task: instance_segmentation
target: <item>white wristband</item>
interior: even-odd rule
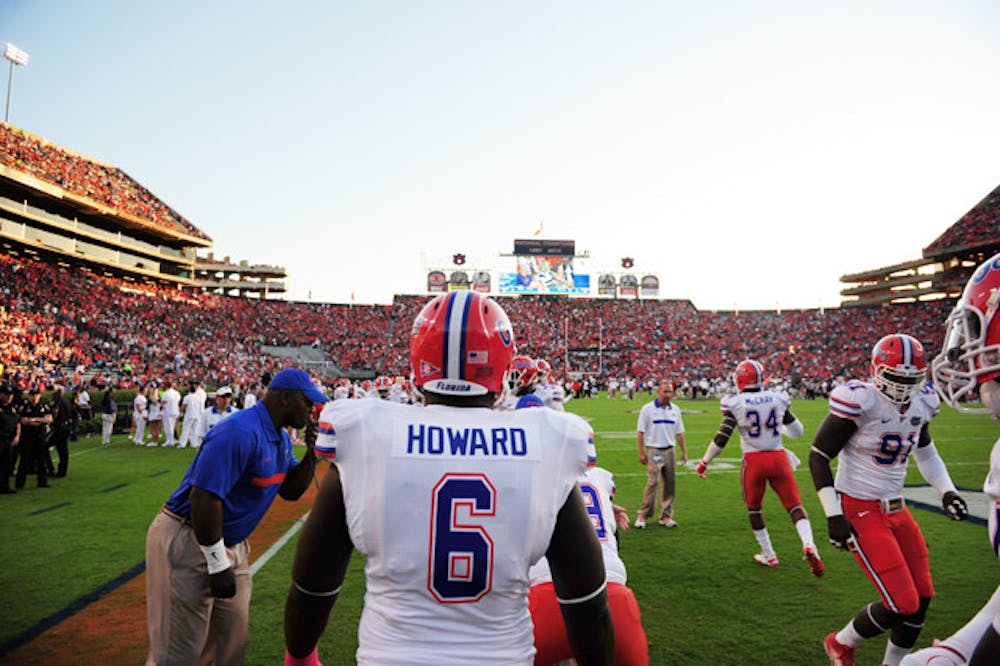
[[[842,507],[836,491],[833,486],[826,486],[821,488],[817,492],[826,517],[831,517],[843,515]]]
[[[224,541],[221,539],[213,545],[207,546],[199,544],[199,547],[202,551],[206,559],[209,574],[215,574],[230,568],[231,564],[225,549]]]

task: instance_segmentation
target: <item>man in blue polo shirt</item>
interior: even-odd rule
[[[242,664],[247,637],[251,586],[248,538],[279,493],[285,500],[296,500],[304,493],[314,476],[316,424],[312,417],[313,407],[327,399],[302,369],[286,369],[275,374],[263,399],[251,408],[227,417],[210,430],[180,484],[150,525],[146,545],[147,583],[147,615],[150,649],[147,664],[192,664],[207,659],[219,664]],[[307,453],[298,462],[285,427],[306,428]]]

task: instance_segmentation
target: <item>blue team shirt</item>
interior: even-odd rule
[[[264,404],[259,402],[252,407],[228,416],[210,430],[177,489],[166,502],[166,508],[180,516],[188,519],[191,513],[190,494],[193,485],[220,497],[223,502],[223,540],[228,547],[246,539],[257,526],[276,496],[288,470],[298,464],[289,435],[283,430],[276,429]]]

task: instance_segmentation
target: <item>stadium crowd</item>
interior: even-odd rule
[[[19,170],[44,181],[57,185],[65,190],[112,208],[121,213],[196,237],[206,239],[206,235],[121,170],[95,161],[50,143],[5,123],[0,123],[0,164]]]
[[[992,244],[1000,234],[1000,187],[998,187],[948,229],[924,250],[925,256],[933,256],[953,250],[969,247],[975,247]]]
[[[426,297],[417,295],[397,296],[391,305],[343,305],[249,300],[139,285],[31,260],[0,255],[0,320],[8,334],[0,340],[0,368],[23,389],[61,384],[73,387],[86,375],[125,389],[170,377],[180,382],[199,380],[211,385],[248,386],[265,372],[275,372],[289,363],[266,353],[265,345],[321,347],[336,368],[354,375],[407,375],[409,327]],[[795,380],[866,376],[866,345],[887,331],[907,331],[933,350],[940,345],[938,321],[946,315],[951,302],[894,305],[890,307],[728,312],[698,311],[689,301],[569,299],[544,295],[501,299],[513,322],[520,322],[519,352],[548,360],[558,369],[591,372],[608,377],[672,376],[680,380],[725,377],[739,359],[752,356],[767,364],[774,376]]]

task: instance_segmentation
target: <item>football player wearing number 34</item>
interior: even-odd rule
[[[765,488],[770,483],[788,513],[801,540],[804,558],[813,576],[822,577],[825,569],[813,540],[812,527],[802,503],[793,472],[792,454],[783,445],[782,434],[798,439],[803,433],[803,426],[790,409],[790,398],[786,392],[766,389],[764,368],[757,360],[747,359],[737,365],[733,376],[738,393],[721,398],[722,421],[704,456],[697,462],[696,473],[705,479],[708,465],[722,452],[734,430],[738,432],[743,459],[741,470],[741,482],[750,524],[762,551],[753,558],[763,566],[778,567],[779,561],[773,548],[762,511]]]
[[[286,664],[319,664],[318,644],[355,549],[365,555],[366,596],[358,631],[357,664],[532,664],[534,656],[532,624],[528,610],[529,567],[546,555],[574,655],[579,664],[612,664],[615,635],[608,604],[602,550],[576,482],[587,464],[590,427],[579,417],[546,409],[496,410],[515,349],[513,332],[501,306],[477,292],[455,291],[432,299],[417,316],[412,330],[411,361],[415,384],[425,397],[426,407],[382,401],[333,401],[321,412],[317,454],[333,460],[299,540],[285,610]]]
[[[827,519],[830,542],[837,548],[850,550],[864,573],[880,593],[881,600],[865,605],[845,627],[824,637],[823,646],[833,665],[853,665],[855,648],[862,641],[890,631],[882,664],[897,666],[916,643],[934,592],[926,543],[901,494],[911,453],[922,475],[942,495],[944,513],[954,520],[966,520],[969,513],[932,441],[928,425],[938,412],[940,401],[927,381],[924,347],[910,335],[892,334],[879,339],[871,354],[871,381],[850,381],[830,393],[829,414],[817,431],[810,453],[810,471]],[[830,468],[831,460],[840,457],[835,481]]]

